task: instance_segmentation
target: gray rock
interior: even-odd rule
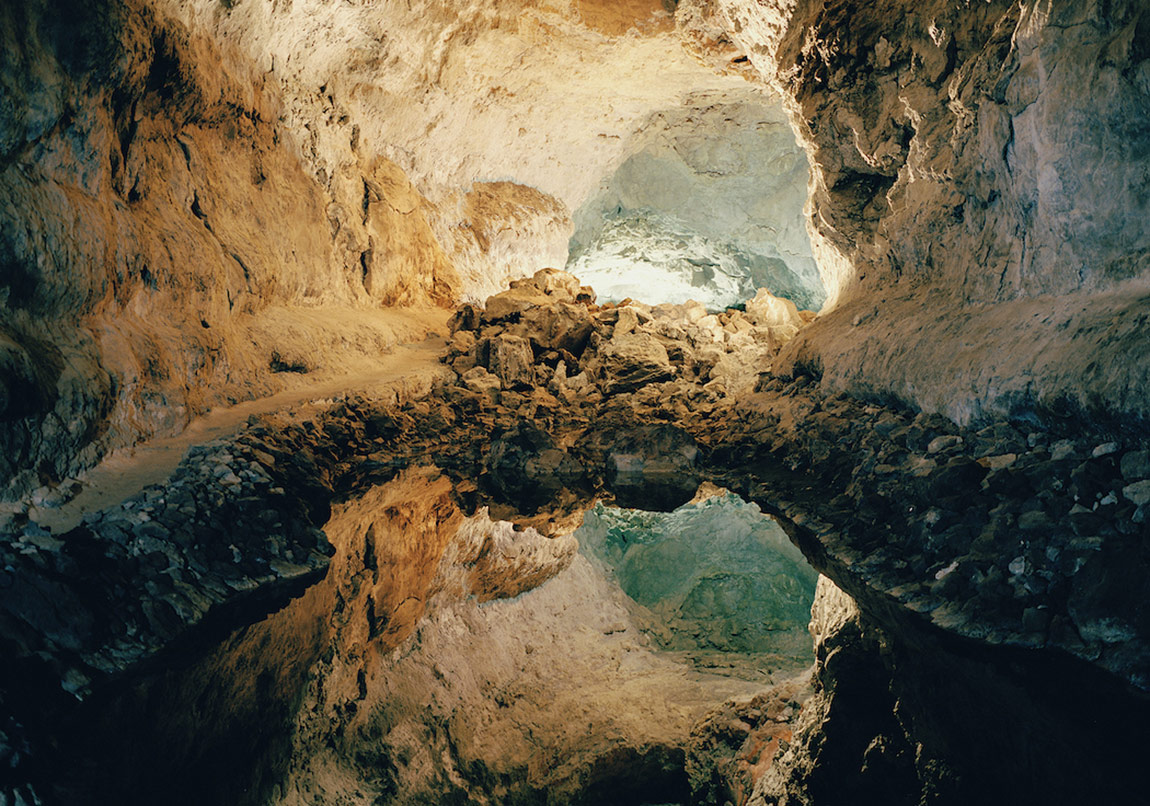
[[[1135,481],[1150,478],[1150,451],[1143,450],[1125,452],[1120,461],[1120,468],[1123,478],[1129,481]]]
[[[1122,489],[1123,496],[1128,500],[1140,507],[1150,502],[1150,480],[1142,480],[1129,485]]]
[[[1076,450],[1076,446],[1073,441],[1064,439],[1056,442],[1051,446],[1051,457],[1052,461],[1060,461],[1074,457]]]

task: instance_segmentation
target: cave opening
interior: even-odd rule
[[[746,302],[760,287],[794,302],[800,309],[819,310],[827,296],[811,248],[804,211],[810,175],[806,152],[799,148],[783,107],[769,95],[749,88],[693,92],[679,106],[654,112],[633,135],[625,156],[601,181],[597,192],[576,210],[566,269],[597,290],[600,299],[609,303],[631,298],[651,304],[698,301],[712,311]]]

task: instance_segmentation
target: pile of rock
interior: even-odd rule
[[[527,279],[514,282],[509,290],[489,298],[485,307],[465,305],[451,321],[453,338],[445,360],[459,373],[462,384],[477,393],[528,392],[544,389],[563,403],[576,406],[595,406],[607,398],[647,391],[647,396],[711,400],[751,390],[761,373],[768,371],[779,348],[815,315],[798,311],[795,304],[763,290],[741,310],[733,309],[711,314],[699,303],[648,305],[627,300],[617,304],[594,305],[594,292],[566,272],[546,268]]]

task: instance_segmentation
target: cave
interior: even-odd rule
[[[1144,754],[1150,706],[1150,11],[1143,2],[826,0],[410,0],[11,0],[0,16],[0,804],[663,806],[1144,802],[1150,784]]]

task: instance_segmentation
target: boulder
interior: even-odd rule
[[[562,302],[530,309],[522,314],[521,320],[526,326],[531,335],[531,339],[544,351],[548,350],[565,351],[578,359],[582,354],[594,329],[590,314],[585,306]]]
[[[501,334],[491,339],[489,365],[491,372],[499,378],[504,388],[509,389],[519,386],[531,386],[534,381],[534,355],[529,342],[520,336],[505,334]]]
[[[788,299],[774,296],[766,289],[759,289],[755,297],[746,303],[746,317],[754,326],[766,328],[778,342],[784,343],[794,337],[803,326],[804,322],[795,303]]]
[[[609,393],[629,392],[647,384],[669,380],[676,374],[671,364],[666,349],[658,339],[648,333],[639,331],[615,336],[600,349],[598,373],[604,382],[604,390]]]

